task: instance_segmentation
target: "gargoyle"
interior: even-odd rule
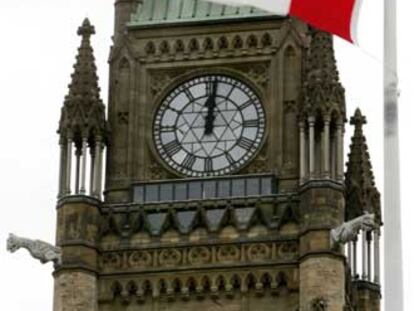
[[[33,240],[25,238],[19,237],[13,234],[10,234],[7,243],[7,250],[12,253],[16,252],[18,249],[23,248],[27,249],[33,258],[37,259],[43,264],[48,262],[52,262],[56,265],[61,265],[61,249],[50,244],[39,240]]]
[[[363,215],[344,223],[336,228],[332,229],[330,235],[331,247],[334,248],[341,244],[345,244],[356,239],[358,234],[362,230],[370,231],[378,228],[378,224],[375,220],[375,214],[365,214]]]

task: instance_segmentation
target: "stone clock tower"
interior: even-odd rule
[[[355,128],[347,169],[344,174],[343,137],[346,120],[344,92],[338,78],[331,36],[296,20],[280,17],[249,7],[231,7],[200,0],[116,0],[114,42],[109,59],[110,73],[108,114],[101,99],[91,41],[95,29],[87,19],[77,32],[82,38],[68,94],[64,102],[59,128],[61,154],[60,187],[57,209],[57,244],[62,250],[62,262],[56,266],[54,311],[124,311],[201,310],[256,311],[379,310],[379,229],[361,232],[345,246],[332,246],[330,240],[331,230],[366,213],[375,214],[377,224],[381,223],[380,207],[362,127],[365,120],[359,110],[351,120]]]

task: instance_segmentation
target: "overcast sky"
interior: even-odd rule
[[[5,252],[6,239],[9,232],[50,242],[54,241],[55,222],[55,208],[58,173],[58,137],[56,133],[62,102],[66,93],[79,41],[76,31],[85,16],[89,17],[98,32],[93,41],[99,72],[102,97],[106,102],[108,73],[107,60],[113,26],[113,0],[26,0],[12,1],[0,0],[0,36],[1,40],[0,61],[0,135],[1,148],[0,157],[0,207],[2,214],[0,218],[0,262],[0,289],[2,300],[2,310],[13,311],[42,310],[52,310],[53,279],[51,265],[42,266],[24,251],[11,255]],[[383,180],[382,149],[382,86],[381,43],[381,8],[378,0],[366,0],[369,19],[361,26],[369,42],[364,51],[341,40],[336,41],[337,58],[342,82],[347,90],[348,116],[359,106],[368,119],[366,132],[378,187],[382,191]],[[402,205],[405,287],[405,311],[414,310],[414,296],[409,294],[414,285],[414,267],[409,264],[414,262],[414,244],[410,239],[414,233],[412,200],[410,196],[414,167],[414,121],[414,82],[412,77],[414,48],[411,19],[414,5],[411,1],[400,1],[399,14],[399,60],[401,97],[400,102]],[[350,128],[348,128],[346,145],[349,145]]]

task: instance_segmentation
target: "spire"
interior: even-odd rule
[[[72,136],[75,142],[79,142],[83,137],[90,138],[94,136],[104,136],[106,131],[105,108],[100,97],[100,89],[98,85],[98,79],[94,56],[90,41],[91,36],[95,34],[95,30],[88,19],[85,19],[82,25],[78,30],[78,35],[82,37],[81,44],[78,50],[78,54],[76,58],[76,62],[72,76],[72,80],[69,86],[69,93],[65,98],[60,121],[58,133],[62,136]]]
[[[350,153],[348,154],[347,171],[345,175],[346,197],[346,218],[349,220],[362,215],[364,212],[375,213],[380,221],[381,217],[379,192],[376,187],[368,149],[363,131],[363,125],[366,124],[366,117],[362,115],[361,110],[358,108],[355,113],[350,122],[354,127],[354,133],[351,139]]]
[[[346,116],[345,107],[345,93],[340,81],[335,59],[332,35],[315,29],[311,27],[310,34],[311,41],[307,53],[305,61],[305,79],[303,85],[303,93],[304,99],[302,109],[302,113],[314,115],[318,110],[324,113],[329,113],[336,110],[344,120]]]

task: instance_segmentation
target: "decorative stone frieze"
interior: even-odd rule
[[[180,36],[179,38],[173,37],[158,39],[143,40],[135,52],[139,57],[140,63],[150,63],[169,62],[178,60],[189,59],[229,58],[240,55],[247,55],[251,56],[260,55],[270,55],[275,54],[279,48],[279,44],[283,41],[279,39],[281,34],[277,31],[256,31],[254,32],[244,31],[242,32],[231,33],[223,35],[215,34],[192,36]]]
[[[290,241],[249,243],[243,244],[205,245],[168,248],[133,249],[120,251],[107,251],[102,253],[99,261],[99,265],[102,273],[110,273],[114,271],[158,271],[173,268],[196,267],[241,266],[260,263],[265,265],[287,262],[296,262],[298,255],[298,244],[296,240]]]

